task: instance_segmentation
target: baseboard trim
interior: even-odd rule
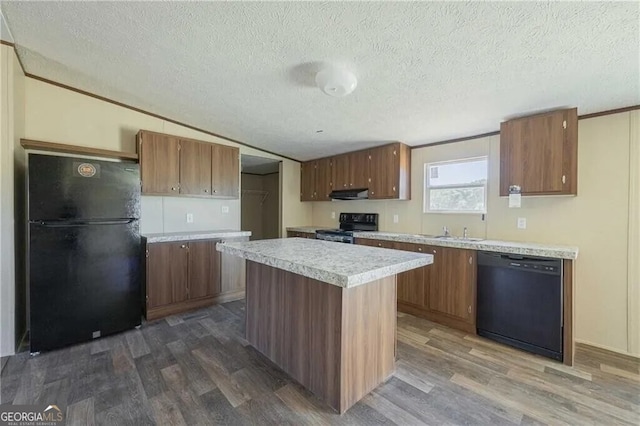
[[[603,345],[602,345],[577,339],[575,341],[577,347],[584,347],[587,349],[596,349],[600,351],[609,352],[612,356],[621,357],[634,361],[640,361],[640,355],[636,355]]]

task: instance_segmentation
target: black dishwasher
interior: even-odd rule
[[[562,361],[563,350],[562,273],[562,260],[537,257],[485,252],[479,252],[477,264],[477,332],[481,336],[534,353]]]

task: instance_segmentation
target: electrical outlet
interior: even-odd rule
[[[527,225],[526,220],[526,218],[520,218],[520,216],[517,220],[517,228],[520,229],[526,229]]]
[[[331,212],[331,219],[335,219],[336,218],[336,214],[335,212]]]
[[[228,214],[229,212],[229,206],[222,206],[221,208],[221,212],[225,214]]]
[[[397,223],[395,224],[399,223],[399,216],[398,214],[394,214],[393,217],[393,223]]]
[[[193,223],[194,219],[193,214],[191,213],[187,213],[186,216],[186,223]]]

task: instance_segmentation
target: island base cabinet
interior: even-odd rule
[[[347,289],[258,263],[247,261],[246,325],[246,340],[296,380],[341,414],[391,376],[395,370],[396,286],[395,275],[355,287]]]

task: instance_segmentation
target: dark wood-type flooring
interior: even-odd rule
[[[570,367],[453,330],[409,315],[398,314],[398,357],[396,374],[340,417],[267,360],[244,340],[244,302],[232,302],[146,324],[142,328],[69,348],[31,357],[24,352],[3,361],[0,389],[0,402],[22,404],[44,403],[65,406],[69,425],[107,424],[111,425],[180,424],[347,424],[351,425],[398,424],[488,424],[640,424],[640,367],[637,360],[585,347],[578,347],[575,367]]]

